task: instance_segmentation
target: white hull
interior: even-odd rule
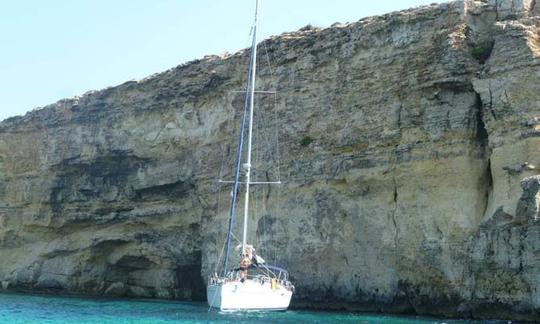
[[[222,283],[209,284],[207,288],[207,298],[209,306],[224,311],[247,311],[251,310],[266,311],[283,311],[288,308],[293,292],[280,285],[272,289],[270,282],[265,282],[261,284],[258,280],[253,280],[249,279],[242,283],[238,281],[234,281]]]

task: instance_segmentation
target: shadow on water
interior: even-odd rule
[[[398,316],[379,314],[357,314],[342,312],[288,311],[284,312],[230,312],[224,313],[208,309],[206,303],[132,299],[127,300],[72,297],[57,297],[37,295],[7,294],[0,294],[0,323],[22,324],[31,323],[129,323],[133,324],[146,323],[312,323],[380,323],[397,324],[432,323],[508,323],[501,321],[483,322],[463,320],[453,320],[411,316]]]

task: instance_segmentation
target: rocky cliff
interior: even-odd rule
[[[270,197],[280,209],[252,215],[255,230],[251,238],[288,268],[297,289],[293,303],[303,306],[485,318],[491,317],[536,320],[540,319],[540,175],[540,64],[540,6],[533,0],[484,0],[447,3],[408,10],[323,29],[308,28],[266,40],[259,46],[273,68],[260,64],[259,88],[278,90],[278,101],[262,103],[278,120],[281,149],[281,176],[284,183],[279,190],[262,188],[263,197]],[[0,278],[4,290],[41,291],[98,295],[204,299],[206,276],[213,271],[222,250],[228,206],[215,198],[228,192],[215,184],[225,153],[235,150],[239,110],[228,94],[243,87],[248,52],[243,51],[233,55],[205,57],[142,80],[68,99],[0,123]],[[262,147],[262,157],[275,156]]]

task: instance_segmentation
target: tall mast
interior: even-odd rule
[[[248,222],[249,196],[251,165],[252,140],[253,130],[254,101],[256,70],[257,46],[257,28],[258,22],[259,0],[256,0],[255,17],[253,28],[253,35],[251,53],[251,65],[250,70],[251,72],[249,86],[249,115],[248,138],[248,143],[246,161],[244,167],[246,172],[245,179],[246,177],[245,194],[244,219],[243,225],[242,248],[242,254],[246,253],[247,228]]]

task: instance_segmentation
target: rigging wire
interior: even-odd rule
[[[278,129],[277,124],[278,126],[278,122],[277,109],[278,111],[277,102],[277,86],[274,93],[274,124],[276,125],[275,129],[276,149],[276,155],[277,177],[278,177],[277,181],[281,181],[280,168],[280,159],[279,138]],[[268,69],[270,70],[270,74],[271,82],[275,85],[277,85],[275,69],[272,68],[271,60],[268,51],[268,47],[266,43],[267,42],[263,42],[263,46],[267,63]]]
[[[263,42],[263,47],[265,55],[267,66],[270,72],[271,82],[276,86],[275,91],[273,95],[273,102],[274,108],[273,110],[274,124],[275,151],[276,166],[275,170],[277,178],[277,181],[281,182],[281,161],[279,140],[278,113],[278,99],[276,71],[272,66],[267,44],[267,42]],[[274,219],[277,219],[277,215],[281,210],[280,203],[282,190],[281,190],[283,183],[275,190],[275,203],[272,205],[274,206],[272,214],[274,214]],[[272,255],[273,259],[273,263],[277,263],[277,248],[274,246]],[[273,232],[275,231],[270,231],[270,240],[274,242]]]
[[[277,96],[276,91],[273,91],[271,104],[274,112],[273,116],[274,121],[269,123],[264,109],[257,109],[257,113],[254,118],[257,132],[253,134],[256,136],[254,151],[255,151],[255,165],[260,167],[255,168],[257,179],[263,181],[262,177],[263,171],[267,181],[275,181],[277,176],[277,181],[281,181],[280,168],[279,145],[277,114]],[[253,233],[254,237],[254,241],[259,249],[266,256],[277,260],[277,249],[271,249],[270,244],[264,244],[267,240],[273,241],[273,232],[267,231],[269,227],[270,217],[265,217],[275,213],[281,209],[277,208],[268,209],[268,200],[272,194],[272,187],[261,186],[253,191],[253,220],[258,220],[257,226],[261,225],[260,230]],[[267,47],[265,42],[262,42],[266,55],[266,66],[270,72],[271,83],[276,85],[274,74],[270,60]],[[260,100],[259,107],[264,106],[264,100]],[[275,146],[272,144],[275,139]],[[270,127],[264,128],[265,125]],[[274,134],[271,133],[273,128]],[[262,217],[263,221],[259,222]],[[270,232],[270,237],[267,236]]]
[[[281,174],[280,167],[281,161],[279,139],[277,103],[278,99],[277,92],[277,86],[275,69],[272,66],[267,44],[267,41],[261,42],[264,51],[266,60],[265,64],[269,72],[270,82],[274,87],[272,102],[274,109],[273,113],[274,121],[268,124],[272,126],[267,132],[268,134],[262,133],[261,123],[267,120],[262,110],[258,110],[259,114],[258,118],[254,118],[257,126],[257,131],[253,134],[256,140],[257,146],[255,157],[255,164],[262,165],[265,161],[265,149],[264,144],[267,143],[269,148],[267,154],[270,165],[264,165],[265,174],[268,182],[270,178],[275,181],[281,181]],[[277,189],[276,198],[276,203],[270,208],[275,210],[268,210],[268,201],[265,200],[265,191],[268,191],[266,200],[268,200],[272,194],[272,189],[265,186],[256,186],[253,195],[253,201],[251,202],[253,213],[251,218],[254,221],[264,217],[261,227],[260,236],[252,232],[253,237],[258,246],[263,247],[263,242],[268,240],[273,241],[273,231],[269,231],[270,223],[277,216],[265,217],[275,214],[280,208],[281,190]],[[222,161],[219,173],[219,179],[222,179],[224,175],[224,164],[228,165],[229,161],[226,162],[225,151],[222,146]],[[269,257],[271,249],[273,252],[273,259],[277,260],[277,249],[275,248],[270,248],[266,251]],[[218,212],[219,214],[222,186],[218,186]],[[260,171],[254,168],[254,174],[260,179],[262,167]],[[231,228],[230,238],[240,241],[232,232],[232,225]],[[253,25],[250,30],[248,38],[252,37],[254,30]],[[223,248],[217,263],[221,263],[221,258],[223,254]],[[275,147],[272,143],[272,135],[275,140]],[[273,159],[275,162],[275,168],[271,164]],[[271,128],[275,129],[271,136]],[[271,153],[275,149],[275,155]],[[246,135],[242,132],[241,136]],[[229,146],[228,153],[231,151]],[[249,79],[249,70],[247,77]],[[240,82],[244,83],[245,79]]]
[[[234,225],[234,219],[236,211],[236,206],[237,201],[236,197],[238,190],[238,180],[240,171],[240,167],[242,158],[242,148],[243,140],[245,135],[245,131],[244,127],[245,125],[248,105],[248,101],[249,97],[247,91],[250,81],[249,82],[252,69],[253,56],[252,53],[248,56],[249,66],[246,77],[246,80],[241,80],[247,83],[246,87],[246,91],[244,104],[243,111],[243,118],[242,123],[240,127],[240,132],[238,144],[238,151],[236,164],[235,181],[233,188],[230,210],[229,217],[229,221],[227,233],[226,243],[226,247],[227,251],[225,257],[223,273],[225,277],[227,270],[228,260],[230,253],[230,242],[231,236],[234,237],[233,231]],[[252,24],[248,37],[248,39],[253,35],[256,30],[256,26]]]
[[[226,275],[228,260],[230,253],[230,237],[233,230],[235,212],[236,208],[238,187],[239,183],[238,182],[241,170],[242,150],[245,128],[246,119],[248,112],[248,101],[250,98],[246,93],[243,112],[243,117],[241,126],[240,131],[238,148],[238,152],[236,160],[235,173],[235,177],[231,202],[227,238],[227,251],[225,256],[224,269],[224,276]],[[252,63],[248,70],[248,75],[250,75],[252,71]],[[253,62],[253,50],[251,54],[250,62]],[[249,78],[248,79],[248,83],[250,83]]]
[[[219,215],[220,211],[221,199],[221,193],[223,185],[218,182],[216,183],[217,193],[216,215]],[[225,152],[224,145],[221,145],[221,164],[219,174],[219,179],[221,179],[223,175],[224,164],[225,160]],[[226,242],[226,238],[225,237],[224,243],[216,263],[214,271],[215,273],[218,271],[222,258]]]
[[[270,73],[271,84],[273,84],[276,88],[274,89],[276,93],[277,91],[277,84],[275,76],[275,69],[273,69],[268,51],[267,41],[263,41],[262,44],[265,54],[267,66],[270,72],[269,75]]]

